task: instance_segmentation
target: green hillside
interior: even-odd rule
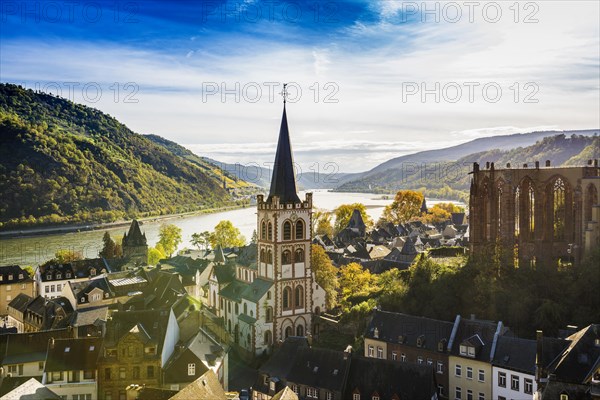
[[[0,84],[0,228],[48,224],[106,222],[127,218],[188,211],[223,205],[231,202],[230,196],[222,187],[221,181],[210,175],[200,166],[170,152],[141,135],[134,133],[115,119],[97,110],[46,94],[24,89],[16,85]]]
[[[532,165],[538,160],[542,166],[546,160],[550,160],[553,166],[567,165],[572,166],[582,166],[586,164],[587,160],[600,157],[600,140],[598,136],[574,135],[570,137],[562,134],[541,139],[531,146],[514,148],[509,150],[491,150],[479,152],[462,157],[455,161],[431,162],[407,162],[399,166],[375,173],[371,173],[366,177],[346,183],[335,190],[342,191],[370,191],[382,193],[393,193],[401,189],[410,189],[423,191],[427,197],[433,197],[468,201],[469,179],[468,174],[471,170],[473,161],[482,164],[493,161],[499,169],[509,163],[514,167],[526,163]]]

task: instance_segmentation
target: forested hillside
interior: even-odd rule
[[[141,135],[134,133],[114,118],[97,110],[60,98],[8,84],[0,84],[0,228],[44,224],[106,222],[118,219],[187,211],[223,205],[232,201],[220,180],[208,175],[200,166],[172,153]]]
[[[568,136],[561,134],[542,139],[531,146],[514,148],[509,150],[492,150],[479,152],[462,157],[455,161],[431,162],[406,162],[396,167],[375,173],[371,173],[366,177],[346,183],[335,190],[342,191],[371,191],[385,193],[394,193],[400,189],[410,189],[423,191],[426,196],[467,201],[469,186],[469,173],[473,162],[484,164],[488,162],[494,162],[497,168],[503,168],[508,162],[514,167],[529,163],[530,167],[538,160],[542,166],[546,160],[550,160],[553,166],[568,165],[568,166],[585,165],[587,160],[600,157],[600,140],[599,136],[575,135]]]

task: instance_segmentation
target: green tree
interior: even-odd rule
[[[116,254],[116,244],[112,238],[111,237],[108,231],[106,231],[103,236],[103,247],[99,254],[100,257],[108,259],[114,258]]]
[[[335,221],[334,232],[337,233],[346,228],[355,209],[358,209],[367,228],[373,227],[373,222],[371,217],[367,214],[365,205],[361,203],[353,203],[351,204],[343,204],[337,207],[333,212],[335,216]]]
[[[374,281],[374,277],[369,270],[364,269],[359,263],[351,263],[341,267],[339,271],[340,275],[339,280],[341,291],[342,305],[345,309],[349,307],[355,298],[356,299],[372,297],[373,293],[376,289],[373,285]]]
[[[252,244],[256,244],[258,241],[258,236],[257,231],[258,230],[254,229],[252,234],[251,241]]]
[[[395,224],[399,224],[407,222],[415,218],[420,216],[420,210],[424,197],[422,193],[410,190],[399,190],[395,196],[394,200],[391,205],[386,206],[383,212],[382,218],[387,221]]]
[[[158,244],[160,244],[164,250],[164,254],[167,254],[170,258],[177,248],[180,243],[182,242],[181,229],[175,225],[171,224],[161,224],[159,232],[159,239]]]
[[[214,249],[219,244],[222,248],[233,247],[237,247],[244,246],[246,241],[245,237],[241,233],[238,228],[233,225],[231,221],[223,220],[218,223],[215,227],[214,231],[210,234],[210,244]]]
[[[82,253],[77,251],[65,249],[60,249],[62,250],[58,250],[55,254],[55,260],[60,264],[69,263],[73,261],[81,260],[84,258],[83,257]]]
[[[326,293],[326,305],[327,309],[333,309],[336,305],[339,286],[337,275],[337,268],[332,264],[331,260],[323,248],[318,245],[312,245],[311,250],[311,266],[314,273],[316,283],[324,289]]]
[[[150,265],[154,266],[162,259],[166,258],[165,254],[158,248],[154,247],[150,247],[148,250],[148,265]]]
[[[28,273],[30,277],[33,277],[35,272],[33,267],[28,265],[29,266],[25,266],[21,268]]]
[[[330,212],[324,211],[315,211],[313,214],[314,235],[327,235],[331,238],[333,235],[332,216]]]
[[[192,233],[190,243],[195,246],[200,250],[205,249],[203,250],[207,250],[210,242],[209,240],[210,238],[210,232],[208,231],[203,231],[205,232],[197,233]]]

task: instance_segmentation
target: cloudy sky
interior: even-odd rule
[[[0,7],[0,80],[53,92],[109,113],[139,133],[154,133],[183,144],[197,153],[228,162],[272,162],[281,114],[281,83],[290,82],[288,115],[296,159],[305,168],[318,169],[330,161],[338,164],[341,171],[362,171],[401,154],[456,144],[487,135],[525,132],[542,129],[591,129],[600,127],[600,1],[420,2],[384,0],[300,1],[95,1],[3,1]]]

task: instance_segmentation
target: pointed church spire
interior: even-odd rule
[[[222,264],[225,263],[225,258],[221,245],[217,244],[216,248],[214,250],[214,256],[213,261],[216,263]]]
[[[276,155],[273,170],[272,178],[269,195],[267,201],[271,201],[273,196],[278,196],[280,202],[285,203],[294,202],[299,203],[300,201],[297,192],[294,168],[293,158],[287,120],[285,101],[287,94],[286,89],[284,84],[284,89],[282,93],[284,98],[284,105]]]

